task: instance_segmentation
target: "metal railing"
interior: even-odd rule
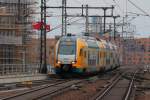
[[[12,75],[25,74],[38,74],[39,72],[39,68],[40,68],[39,64],[24,64],[26,65],[20,64],[0,64],[0,76],[8,75]]]

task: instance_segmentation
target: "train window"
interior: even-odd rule
[[[62,55],[74,55],[76,52],[76,45],[74,41],[69,42],[65,41],[63,41],[59,44],[59,48],[58,53]]]
[[[105,52],[102,52],[102,57],[105,57]]]
[[[84,56],[86,59],[86,51],[84,51]]]
[[[110,53],[110,57],[113,57],[112,54],[113,53]]]
[[[99,52],[99,56],[102,57],[102,52]]]
[[[97,66],[99,63],[99,59],[100,59],[99,55],[100,55],[98,51],[97,53]]]
[[[88,56],[88,64],[90,65],[94,65],[95,67],[97,60],[97,53],[93,51],[89,51]]]
[[[83,54],[83,49],[80,49],[80,51],[79,55],[82,56]]]
[[[103,56],[106,57],[106,52],[103,52]]]

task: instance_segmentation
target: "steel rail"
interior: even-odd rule
[[[128,89],[125,95],[123,100],[129,100],[130,95],[132,90],[132,88],[134,84],[135,75],[136,75],[138,71],[136,71],[133,76],[131,81],[130,82]]]
[[[101,93],[101,91],[91,100],[99,100],[103,98],[113,87],[117,84],[120,79],[121,79],[122,75],[126,74],[124,73],[122,74],[117,76],[112,83],[109,84]]]
[[[67,89],[69,89],[71,85],[72,86],[74,84],[78,84],[82,82],[82,80],[75,82],[66,86],[64,86],[55,90],[48,92],[45,94],[40,95],[34,98],[31,99],[36,100],[46,100],[44,99],[50,97],[54,94],[60,93]]]
[[[21,96],[32,93],[33,92],[42,90],[46,88],[54,86],[68,82],[69,80],[65,81],[58,82],[54,84],[47,85],[39,88],[37,88],[24,92],[11,96],[5,98],[1,98],[0,100],[7,100],[15,98]],[[38,87],[39,87],[39,86],[38,85]]]

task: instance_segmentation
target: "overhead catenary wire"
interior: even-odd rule
[[[128,13],[138,16],[147,16],[147,15],[139,13],[132,12],[128,12]]]
[[[105,1],[107,0],[103,0],[103,1],[106,5],[110,5],[115,6],[109,3]],[[115,9],[114,11],[117,13],[117,11]],[[116,5],[117,5],[117,4],[116,3]]]
[[[80,18],[78,19],[73,21],[69,23],[68,24],[69,19],[68,21],[67,19],[67,25],[70,25],[78,21],[83,19],[84,18]],[[61,28],[62,24],[60,24],[56,26],[50,30],[50,32],[57,29]]]
[[[148,13],[138,6],[133,2],[129,0],[128,0],[132,5],[145,14],[145,15],[150,17],[150,15]]]
[[[52,31],[61,27],[63,25],[61,24],[60,24],[56,26],[49,31]],[[66,21],[69,21],[73,19],[74,18],[71,18]]]
[[[113,1],[116,5],[116,7],[117,5],[119,9],[122,14],[124,14],[124,12],[122,8],[120,6],[116,1],[117,0],[113,0]]]

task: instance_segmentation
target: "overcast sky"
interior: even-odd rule
[[[110,6],[115,5],[115,14],[122,16],[118,20],[119,22],[122,18],[122,17],[126,15],[126,0],[67,0],[67,6],[81,6],[83,4],[88,4],[90,6]],[[138,16],[133,20],[130,22],[134,25],[136,25],[136,34],[139,36],[150,36],[150,17],[146,16]],[[137,6],[144,10],[146,13],[150,14],[150,0],[129,0],[133,2],[137,5]],[[61,17],[57,17],[53,18],[54,17],[47,17],[48,23],[50,23],[52,28],[60,24],[61,24]],[[68,26],[68,32],[70,32],[72,33],[76,31],[76,29],[78,29],[77,32],[81,32],[84,31],[84,26],[82,25],[74,25],[72,26]],[[137,13],[140,14],[145,14],[139,10],[135,7],[128,1],[127,4],[127,12]],[[61,6],[61,4],[62,0],[47,0],[47,6]],[[47,9],[47,12],[52,14],[55,15],[61,15],[61,10],[51,9]],[[58,29],[57,30],[50,32],[49,35],[52,36],[55,34],[60,34],[62,30]],[[72,11],[68,10],[68,14],[73,14],[80,13],[80,11],[76,10]],[[94,10],[96,11],[90,11],[90,14],[94,14],[101,13],[103,12],[99,10],[100,11]],[[128,13],[129,17],[130,20],[133,16],[129,16],[132,14]],[[78,18],[74,19],[72,20],[75,20],[80,19]],[[80,21],[81,22],[85,21],[84,20]]]

